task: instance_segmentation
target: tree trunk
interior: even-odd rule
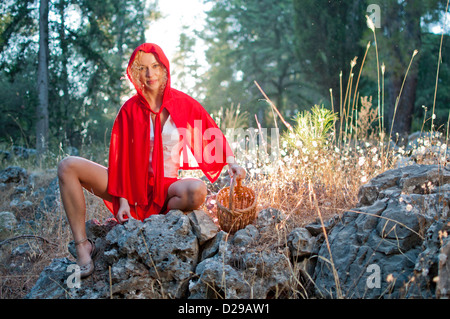
[[[61,66],[60,85],[59,87],[62,91],[62,98],[59,103],[59,116],[56,120],[58,124],[57,123],[57,127],[65,128],[63,132],[58,131],[58,138],[60,141],[65,140],[67,143],[67,138],[70,131],[71,131],[70,127],[69,110],[70,106],[69,97],[69,86],[67,62],[68,62],[68,41],[66,40],[65,29],[65,12],[67,4],[65,0],[60,0],[57,6],[61,20],[59,27],[59,38],[61,53]]]
[[[418,78],[418,66],[420,58],[421,36],[421,18],[426,12],[423,2],[418,0],[404,1],[393,4],[392,10],[390,14],[388,13],[385,19],[395,22],[385,24],[388,30],[384,32],[392,35],[391,42],[392,49],[389,52],[389,57],[391,61],[386,63],[395,71],[389,73],[389,78],[391,85],[389,89],[389,131],[392,126],[392,140],[402,144],[407,142],[407,137],[411,130],[412,118],[416,97],[416,93]],[[396,100],[400,93],[401,88],[405,75],[406,77],[396,111],[395,109]],[[419,49],[419,54],[413,58],[413,50]],[[408,75],[406,73],[409,63],[412,63]],[[398,42],[400,38],[402,41]]]
[[[39,46],[38,69],[38,81],[37,85],[38,93],[38,103],[36,113],[37,120],[36,125],[36,148],[39,162],[42,158],[42,155],[47,151],[48,147],[49,124],[48,107],[48,88],[49,84],[48,75],[48,58],[49,54],[48,39],[48,14],[49,10],[48,5],[48,0],[40,0],[40,6],[39,13],[40,11],[39,24]]]
[[[413,69],[413,72],[409,74],[405,82],[402,93],[400,97],[396,112],[393,106],[390,110],[390,128],[392,125],[392,140],[402,144],[407,141],[406,139],[411,130],[412,117],[416,98],[417,78],[417,71]],[[395,106],[396,100],[400,92],[403,79],[393,79],[390,88],[390,105]]]

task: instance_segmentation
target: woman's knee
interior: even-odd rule
[[[199,180],[196,180],[191,183],[188,191],[190,200],[192,205],[195,206],[199,206],[203,204],[206,198],[207,194],[207,189],[206,185],[203,181]]]
[[[168,205],[170,209],[191,210],[197,209],[199,207],[203,204],[206,198],[207,193],[207,189],[206,185],[203,181],[196,179],[191,179],[189,178],[176,182],[169,187],[168,193],[169,201]]]
[[[70,174],[74,172],[77,166],[78,160],[79,159],[73,156],[70,156],[65,158],[59,162],[57,170],[58,178],[61,180],[68,176],[68,174]]]

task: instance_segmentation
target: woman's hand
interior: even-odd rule
[[[127,200],[124,198],[120,198],[120,206],[116,217],[121,224],[129,219],[133,218],[132,217],[130,211],[130,207]]]
[[[229,172],[231,178],[235,177],[236,179],[236,181],[245,179],[246,175],[246,170],[242,167],[235,163],[231,163],[228,168]]]
[[[246,170],[242,167],[236,163],[234,156],[230,156],[226,159],[228,166],[228,171],[231,178],[235,177],[237,182],[238,179],[239,180],[245,179],[246,175]]]

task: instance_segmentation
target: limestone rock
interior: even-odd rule
[[[75,262],[65,258],[54,259],[42,273],[27,298],[187,298],[195,299],[214,298],[374,298],[449,298],[449,285],[450,180],[450,170],[436,165],[413,165],[388,171],[376,177],[360,188],[358,206],[323,223],[319,221],[300,227],[287,227],[289,220],[282,211],[270,208],[260,211],[255,222],[231,235],[217,228],[206,212],[196,211],[187,214],[174,210],[165,215],[154,215],[142,222],[133,219],[121,225],[111,218],[102,224],[94,220],[86,222],[87,234],[102,252],[96,263],[96,270],[92,276],[77,282],[74,270]],[[73,242],[68,247],[74,253]]]
[[[27,171],[23,168],[16,166],[10,166],[5,169],[1,171],[0,172],[0,183],[18,183],[27,178],[28,176]]]
[[[192,224],[193,230],[198,238],[200,246],[209,240],[215,237],[218,232],[219,232],[219,228],[207,214],[207,213],[201,210],[196,210],[189,214],[188,216]]]
[[[450,241],[447,236],[445,245],[442,248],[439,255],[439,274],[437,288],[437,297],[446,299],[450,298]]]
[[[17,223],[17,220],[15,216],[12,212],[6,211],[2,211],[4,212],[0,212],[0,233],[4,232],[8,232],[13,231]]]
[[[372,180],[360,189],[360,201],[357,208],[343,214],[341,221],[332,228],[328,237],[330,250],[324,242],[317,254],[322,257],[318,259],[314,275],[316,295],[329,298],[343,297],[348,298],[435,298],[435,290],[433,280],[438,274],[438,259],[441,243],[437,240],[438,234],[449,221],[449,213],[450,192],[445,191],[446,185],[450,184],[450,171],[436,165],[414,165],[385,172]]]
[[[292,269],[289,259],[289,251],[282,245],[275,245],[265,249],[258,245],[259,231],[255,225],[249,225],[230,236],[226,235],[222,231],[220,239],[215,245],[217,252],[213,257],[204,259],[195,269],[196,276],[191,279],[189,286],[190,298],[194,299],[217,298],[245,299],[252,298],[261,299],[274,297],[278,298],[291,296],[292,281],[298,271]]]
[[[297,258],[301,258],[308,257],[312,255],[315,247],[316,237],[313,237],[309,231],[305,228],[295,228],[289,235],[288,240],[288,244],[290,251],[292,257]]]

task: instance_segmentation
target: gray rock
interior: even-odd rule
[[[115,227],[106,235],[107,246],[118,252],[118,260],[115,261],[112,273],[112,282],[117,283],[122,281],[124,277],[128,278],[133,276],[135,269],[143,269],[141,263],[147,269],[146,275],[158,281],[167,297],[176,298],[184,297],[187,290],[187,286],[197,262],[199,250],[197,237],[193,231],[188,217],[180,211],[171,211],[166,215],[153,215],[144,222],[140,222],[136,220],[131,220],[124,224]]]
[[[307,225],[305,227],[313,237],[323,233],[323,228],[325,228],[325,230],[328,234],[328,232],[331,228],[335,226],[336,222],[341,218],[337,215],[335,215],[335,216],[326,221],[325,220],[323,225],[319,218],[314,222]]]
[[[44,198],[41,201],[37,208],[37,212],[40,214],[51,213],[55,212],[60,206],[61,205],[60,201],[60,197],[59,184],[58,178],[54,178],[50,183],[45,192]]]
[[[313,237],[309,231],[305,228],[295,228],[289,235],[287,241],[291,256],[297,260],[302,258],[311,256],[315,249],[316,237]]]
[[[201,246],[207,241],[215,237],[219,231],[219,227],[215,224],[211,218],[205,211],[200,210],[196,210],[188,214],[188,216],[192,224],[192,228],[198,239]]]
[[[28,271],[33,264],[37,261],[44,255],[44,251],[37,243],[33,241],[28,242],[20,245],[12,249],[11,253],[8,260],[7,265],[8,269],[13,273],[18,273]]]
[[[280,211],[272,208],[268,208],[263,210],[258,213],[256,220],[256,225],[260,228],[267,226],[272,226],[279,223],[285,219],[285,218],[284,214]]]
[[[66,270],[70,269],[68,268],[73,262],[66,258],[61,259],[54,259],[50,265],[46,267],[40,275],[36,283],[30,291],[25,297],[25,299],[67,299],[71,297],[69,293],[72,290],[67,288],[67,280],[71,273]]]
[[[17,220],[15,216],[12,212],[6,211],[2,211],[4,212],[0,212],[0,233],[4,232],[8,232],[13,231],[17,223]]]
[[[433,222],[424,234],[424,240],[422,244],[422,250],[417,257],[414,268],[414,284],[408,293],[408,297],[417,298],[430,298],[439,297],[439,290],[436,286],[436,297],[435,294],[435,289],[436,279],[439,278],[438,283],[444,284],[448,279],[448,275],[440,276],[439,262],[445,238],[443,235],[450,230],[450,226],[441,219]]]
[[[441,191],[450,181],[450,173],[441,167],[434,165],[416,165],[385,172],[372,180],[360,189],[360,201],[357,208],[343,214],[341,221],[328,234],[329,249],[324,241],[319,251],[319,258],[314,272],[315,294],[322,297],[369,298],[434,298],[436,294],[433,281],[438,274],[438,257],[442,243],[437,239],[440,232],[448,222],[448,204],[450,200],[450,193]]]
[[[248,246],[253,242],[258,239],[259,235],[258,229],[253,225],[250,224],[244,228],[237,231],[234,235],[232,241],[233,244],[237,246]]]
[[[218,254],[215,257],[206,259],[199,264],[196,269],[197,276],[193,277],[189,285],[190,299],[217,299],[221,298],[232,299],[262,299],[274,297],[279,298],[290,291],[292,283],[293,274],[286,252],[270,251],[254,252],[234,250],[234,247],[229,247],[225,255]]]
[[[16,156],[25,159],[36,156],[37,152],[36,149],[32,149],[19,146],[13,146],[12,150],[15,155]]]
[[[15,211],[20,211],[22,215],[28,214],[32,212],[33,212],[34,206],[32,202],[28,200],[22,201],[16,198],[11,201],[9,206],[10,206],[11,209]]]
[[[201,256],[199,260],[199,262],[200,262],[208,258],[210,258],[217,254],[222,246],[227,244],[226,243],[227,239],[229,236],[229,234],[221,230],[215,237],[204,244],[202,248]]]
[[[195,270],[196,275],[191,280],[189,286],[190,298],[196,299],[215,298],[280,298],[291,294],[292,280],[297,272],[291,266],[289,259],[289,251],[282,245],[272,244],[270,248],[264,249],[258,241],[260,235],[256,225],[248,225],[231,236],[221,231],[221,239],[214,243],[214,247],[217,252],[214,256],[205,259],[199,263]],[[263,228],[268,227],[267,223]]]
[[[188,292],[188,283],[196,266],[199,253],[198,239],[194,233],[188,217],[179,211],[171,211],[166,215],[153,215],[144,222],[131,220],[122,225],[109,220],[102,224],[97,221],[90,221],[86,223],[88,236],[94,240],[97,248],[102,251],[100,258],[96,262],[96,269],[93,275],[81,281],[79,288],[70,288],[67,281],[70,274],[67,270],[70,265],[74,266],[74,262],[70,262],[65,259],[55,259],[41,274],[35,286],[26,298],[41,298],[46,295],[50,298],[107,298],[111,296],[115,298],[184,298]],[[58,284],[47,284],[53,280]]]
[[[26,170],[23,168],[15,166],[10,166],[5,169],[1,171],[0,172],[0,183],[18,183],[27,179],[28,175]]]
[[[250,298],[250,287],[246,284],[241,272],[229,265],[224,263],[218,258],[209,258],[199,263],[196,270],[197,276],[194,276],[189,284],[190,299],[219,299],[224,298],[229,299]]]
[[[450,170],[446,169],[442,166],[438,165],[413,165],[387,171],[379,175],[360,188],[358,196],[360,206],[365,206],[373,204],[376,200],[385,197],[394,198],[402,193],[411,194],[419,194],[432,193],[439,187],[445,184],[450,184]]]
[[[437,294],[436,292],[438,298],[443,298],[447,299],[450,298],[450,241],[448,235],[445,239],[445,243],[442,247],[439,256],[439,275],[437,287]]]
[[[11,153],[7,151],[3,150],[0,150],[0,159],[2,162],[11,159]]]

